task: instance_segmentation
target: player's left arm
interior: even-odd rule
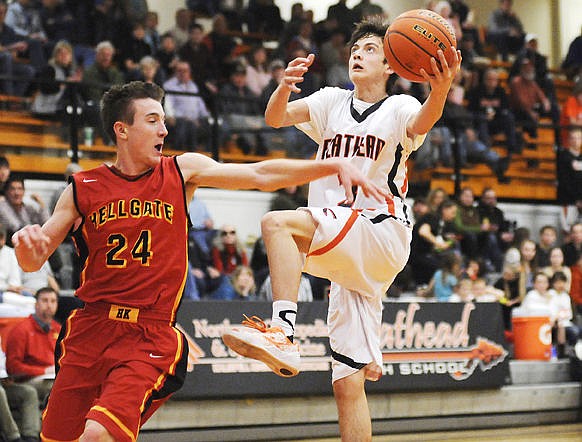
[[[462,57],[460,51],[452,47],[449,50],[453,52],[453,59],[450,65],[446,61],[444,53],[440,50],[438,52],[439,60],[442,70],[438,66],[435,58],[431,58],[432,77],[422,68],[420,72],[424,79],[430,83],[431,91],[428,97],[417,114],[409,120],[407,127],[407,135],[412,138],[416,135],[426,134],[441,117],[448,93],[455,76],[460,69],[460,65]]]
[[[300,185],[330,175],[337,175],[340,183],[345,189],[348,202],[353,202],[352,186],[359,186],[364,195],[383,201],[390,196],[387,192],[368,179],[361,171],[350,163],[340,159],[329,159],[325,161],[282,159],[267,160],[255,163],[238,164],[234,163],[219,163],[203,155],[194,153],[186,153],[176,157],[187,188],[192,189],[202,186],[229,189],[256,189],[264,191],[272,191],[294,185]]]

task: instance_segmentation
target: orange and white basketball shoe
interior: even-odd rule
[[[283,377],[291,377],[295,376],[299,373],[300,361],[299,346],[289,340],[280,327],[270,327],[265,324],[263,320],[255,316],[250,318],[244,315],[245,319],[242,323],[243,327],[233,327],[222,335],[223,342],[231,349],[242,356],[258,360],[264,363],[276,374]]]

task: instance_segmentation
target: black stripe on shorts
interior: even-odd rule
[[[364,363],[360,363],[355,361],[347,356],[335,352],[332,348],[331,353],[332,358],[339,362],[340,362],[353,368],[359,370],[363,368],[368,364]]]

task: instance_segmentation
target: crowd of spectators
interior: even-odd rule
[[[287,156],[310,157],[315,146],[294,128],[274,130],[266,127],[262,118],[265,102],[280,77],[280,71],[293,58],[311,53],[317,55],[302,83],[300,96],[308,95],[323,86],[352,87],[347,70],[349,50],[345,45],[353,23],[369,15],[381,15],[389,19],[381,6],[365,0],[349,9],[344,0],[330,6],[326,18],[316,23],[311,12],[299,2],[292,4],[290,21],[283,20],[278,6],[271,0],[240,2],[189,2],[175,12],[175,23],[168,31],[159,33],[157,13],[148,9],[147,2],[108,1],[94,2],[17,0],[9,3],[0,0],[0,73],[11,77],[0,83],[3,94],[34,95],[33,112],[41,116],[61,118],[67,105],[73,100],[84,108],[85,124],[94,126],[106,143],[111,142],[99,126],[97,107],[102,92],[107,86],[137,79],[154,82],[164,87],[169,97],[178,93],[167,108],[171,145],[180,150],[211,150],[212,123],[219,126],[215,142],[220,146],[236,146],[244,153],[266,154],[272,146],[285,148]],[[510,0],[500,0],[498,8],[491,11],[485,39],[473,20],[473,13],[464,1],[428,1],[426,7],[443,15],[453,28],[463,52],[463,69],[456,87],[451,91],[450,102],[458,105],[455,112],[442,120],[427,138],[426,145],[431,160],[418,163],[423,167],[453,164],[452,149],[446,142],[454,135],[461,153],[461,164],[485,162],[502,181],[512,153],[522,150],[522,130],[535,138],[540,117],[549,116],[558,135],[554,143],[559,147],[566,136],[559,136],[560,110],[545,56],[538,52],[536,35],[526,32]],[[492,69],[484,70],[474,59],[484,56],[487,45],[494,48],[503,60],[513,60],[507,88],[499,84],[499,72]],[[422,101],[427,96],[422,87],[394,78],[389,93],[411,93]],[[491,135],[504,133],[508,155],[499,159],[491,149]],[[569,115],[562,118],[562,125],[578,117]],[[50,81],[68,81],[68,87]],[[188,76],[183,62],[191,68]]]

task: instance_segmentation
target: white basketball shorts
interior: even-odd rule
[[[309,211],[318,224],[305,264],[304,271],[315,276],[326,278],[332,281],[328,314],[328,327],[333,360],[332,367],[332,382],[354,373],[372,361],[382,365],[379,337],[382,313],[382,298],[393,280],[406,264],[410,252],[411,228],[387,214],[377,210],[358,210],[345,207],[319,208],[308,207],[299,209]]]

